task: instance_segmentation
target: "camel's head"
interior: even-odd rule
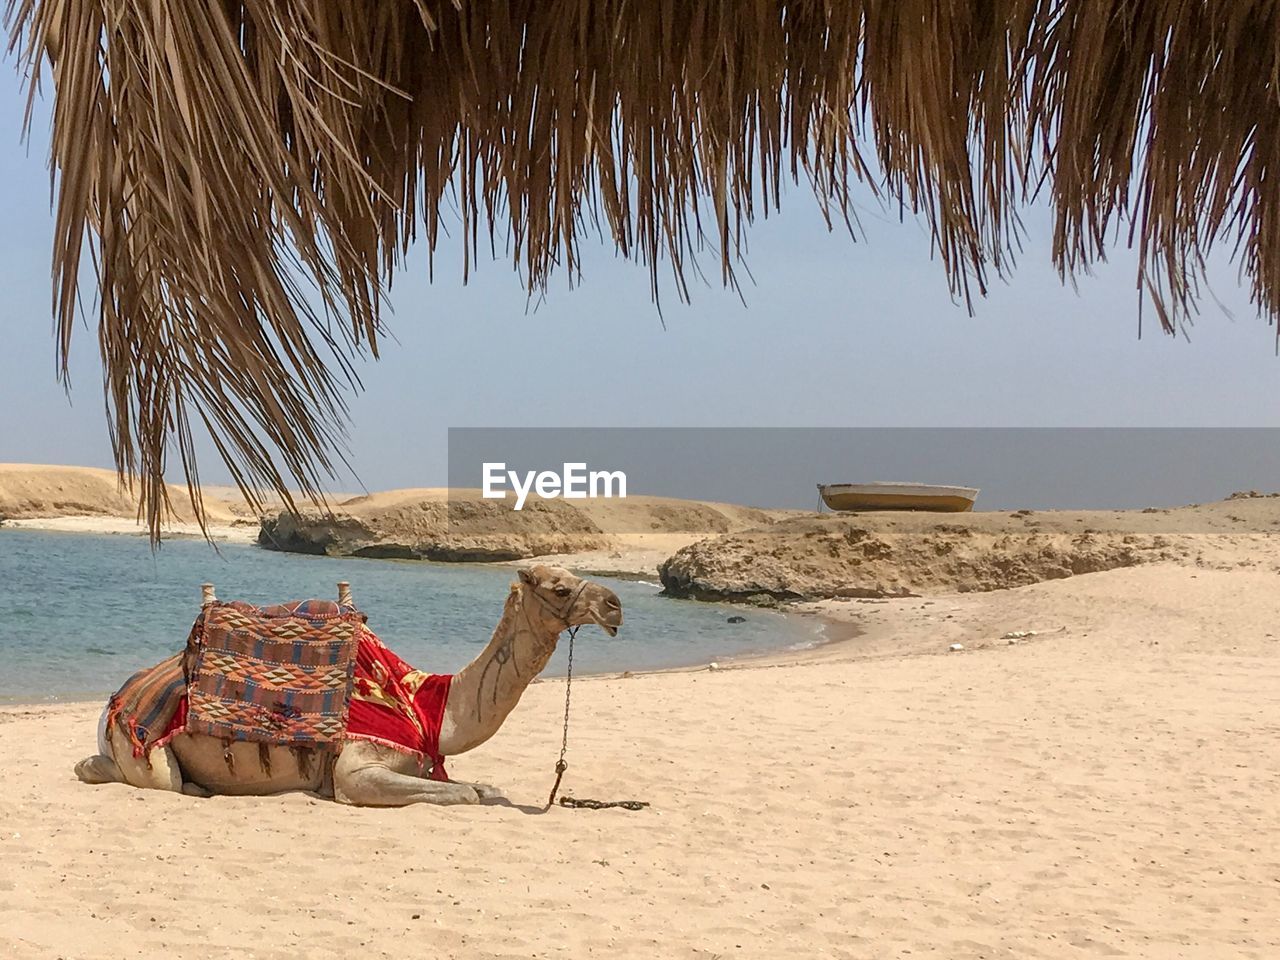
[[[623,618],[620,601],[614,592],[599,584],[582,579],[562,568],[543,565],[520,569],[518,588],[538,601],[531,605],[544,622],[560,630],[574,626],[591,623],[599,625],[611,636],[615,636]]]

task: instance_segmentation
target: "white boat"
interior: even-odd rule
[[[823,503],[835,511],[905,510],[943,512],[970,512],[980,489],[975,488],[899,482],[872,482],[865,483],[817,484]]]

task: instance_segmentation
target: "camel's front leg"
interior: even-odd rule
[[[472,782],[452,781],[471,788],[476,792],[480,801],[495,799],[504,799],[506,795],[500,788],[488,784]]]
[[[104,754],[98,754],[82,760],[75,765],[74,772],[81,781],[90,784],[100,784],[125,782],[124,776],[112,758]]]
[[[123,731],[114,726],[108,733],[111,758],[123,781],[135,787],[180,792],[184,792],[181,770],[176,758],[168,746],[152,750],[149,759],[134,757],[131,744]]]
[[[416,803],[446,805],[478,803],[480,795],[474,787],[465,783],[433,781],[397,771],[391,767],[400,759],[393,752],[385,751],[370,743],[348,743],[342,750],[334,769],[334,796],[339,802],[364,806],[403,806]]]

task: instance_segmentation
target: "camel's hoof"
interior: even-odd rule
[[[119,782],[121,778],[118,768],[112,759],[103,755],[97,755],[83,759],[75,765],[74,772],[80,781],[91,784],[99,784],[115,782]]]
[[[488,800],[505,799],[505,793],[500,789],[491,785],[478,783],[470,784],[475,790],[481,802]]]
[[[209,798],[214,795],[208,790],[193,782],[184,782],[182,786],[182,793],[185,795],[198,798]]]
[[[455,783],[456,791],[444,802],[462,805],[469,805],[478,803],[480,799],[480,794],[471,784]]]

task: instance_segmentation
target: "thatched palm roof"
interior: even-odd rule
[[[115,446],[122,471],[138,472],[153,527],[164,509],[161,476],[169,444],[193,473],[192,424],[205,423],[243,484],[315,489],[334,463],[352,357],[378,343],[381,289],[419,232],[433,249],[456,204],[470,257],[490,246],[510,254],[532,291],[557,267],[574,272],[583,230],[604,230],[624,254],[681,275],[694,250],[708,242],[730,284],[744,226],[778,201],[783,181],[806,178],[831,219],[847,216],[851,183],[873,176],[880,195],[926,218],[956,296],[967,298],[1009,267],[1019,205],[1043,191],[1056,213],[1054,260],[1067,275],[1101,258],[1108,243],[1130,242],[1140,250],[1139,287],[1149,289],[1167,331],[1193,309],[1205,255],[1216,241],[1231,246],[1264,316],[1276,317],[1280,295],[1280,4],[1250,0],[331,0],[9,0],[9,28],[33,79],[42,68],[52,80],[56,196],[55,305],[65,357],[87,252],[99,289],[98,320]]]

